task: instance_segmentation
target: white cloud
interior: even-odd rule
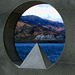
[[[56,21],[63,22],[63,21],[60,15],[55,8],[48,4],[38,4],[40,5],[36,5],[30,8],[23,13],[22,16],[31,15],[35,15],[45,19]]]

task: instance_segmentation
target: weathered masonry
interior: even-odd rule
[[[62,74],[67,75],[75,75],[75,1],[73,0],[44,0],[46,1],[42,0],[36,0],[38,1],[30,0],[1,0],[0,3],[0,75],[26,75],[24,74],[29,75],[64,75]],[[19,65],[21,61],[21,60],[18,56],[16,52],[13,43],[14,45],[13,36],[14,32],[14,28],[18,18],[21,16],[22,12],[23,12],[30,7],[37,4],[41,4],[42,3],[46,3],[50,4],[55,7],[62,17],[64,21],[65,25],[66,32],[66,36],[65,47],[63,52],[60,58],[59,59],[50,69],[46,70],[30,69],[21,69],[20,67],[20,69],[13,63],[17,63],[18,60],[20,60],[19,64],[18,62]],[[11,23],[12,20],[13,26]],[[13,11],[14,9],[14,13]],[[6,22],[7,20],[7,24]]]

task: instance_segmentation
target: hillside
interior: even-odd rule
[[[55,36],[55,37],[61,35],[61,36],[65,36],[65,32],[63,23],[55,22],[44,19],[41,18],[36,16],[30,15],[26,16],[24,16],[20,17],[19,21],[17,23],[15,31],[15,40],[16,42],[20,41],[21,42],[29,40],[35,40],[36,37],[41,34],[46,35],[50,35],[51,34]],[[37,38],[36,40],[38,40]],[[42,40],[44,40],[43,38]]]
[[[45,27],[58,32],[61,33],[59,32],[65,33],[64,26],[64,24],[62,23],[57,22],[44,19],[41,18],[37,16],[31,15],[27,15],[29,16],[21,16],[19,20],[21,22],[22,22],[32,25],[36,25]]]

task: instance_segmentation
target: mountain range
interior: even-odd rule
[[[26,16],[21,16],[17,23],[15,30],[15,41],[22,41],[29,40],[33,40],[37,37],[36,36],[41,34],[45,35],[52,34],[56,36],[60,35],[58,36],[62,35],[60,36],[65,36],[65,31],[64,24],[62,23],[57,22],[49,20],[43,19],[37,16],[32,15],[28,15]]]

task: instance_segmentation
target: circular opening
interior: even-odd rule
[[[8,54],[8,55],[13,62],[22,67],[19,68],[29,68],[44,69],[49,68],[51,65],[55,63],[60,56],[63,50],[65,41],[65,30],[63,21],[60,15],[55,8],[48,4],[43,2],[35,1],[31,1],[29,2],[28,2],[24,4],[23,4],[14,10],[11,14],[7,21],[6,26],[5,24],[4,37],[4,41],[6,50]],[[39,66],[38,66],[38,62],[43,64],[39,64]],[[40,66],[41,65],[43,66],[39,67]],[[15,41],[15,46],[14,44]],[[38,58],[37,60],[35,59]],[[34,55],[34,59],[33,57]],[[35,64],[34,62],[35,60]],[[45,68],[44,66],[45,64]],[[23,67],[24,66],[26,67]],[[30,67],[31,66],[33,67]]]

